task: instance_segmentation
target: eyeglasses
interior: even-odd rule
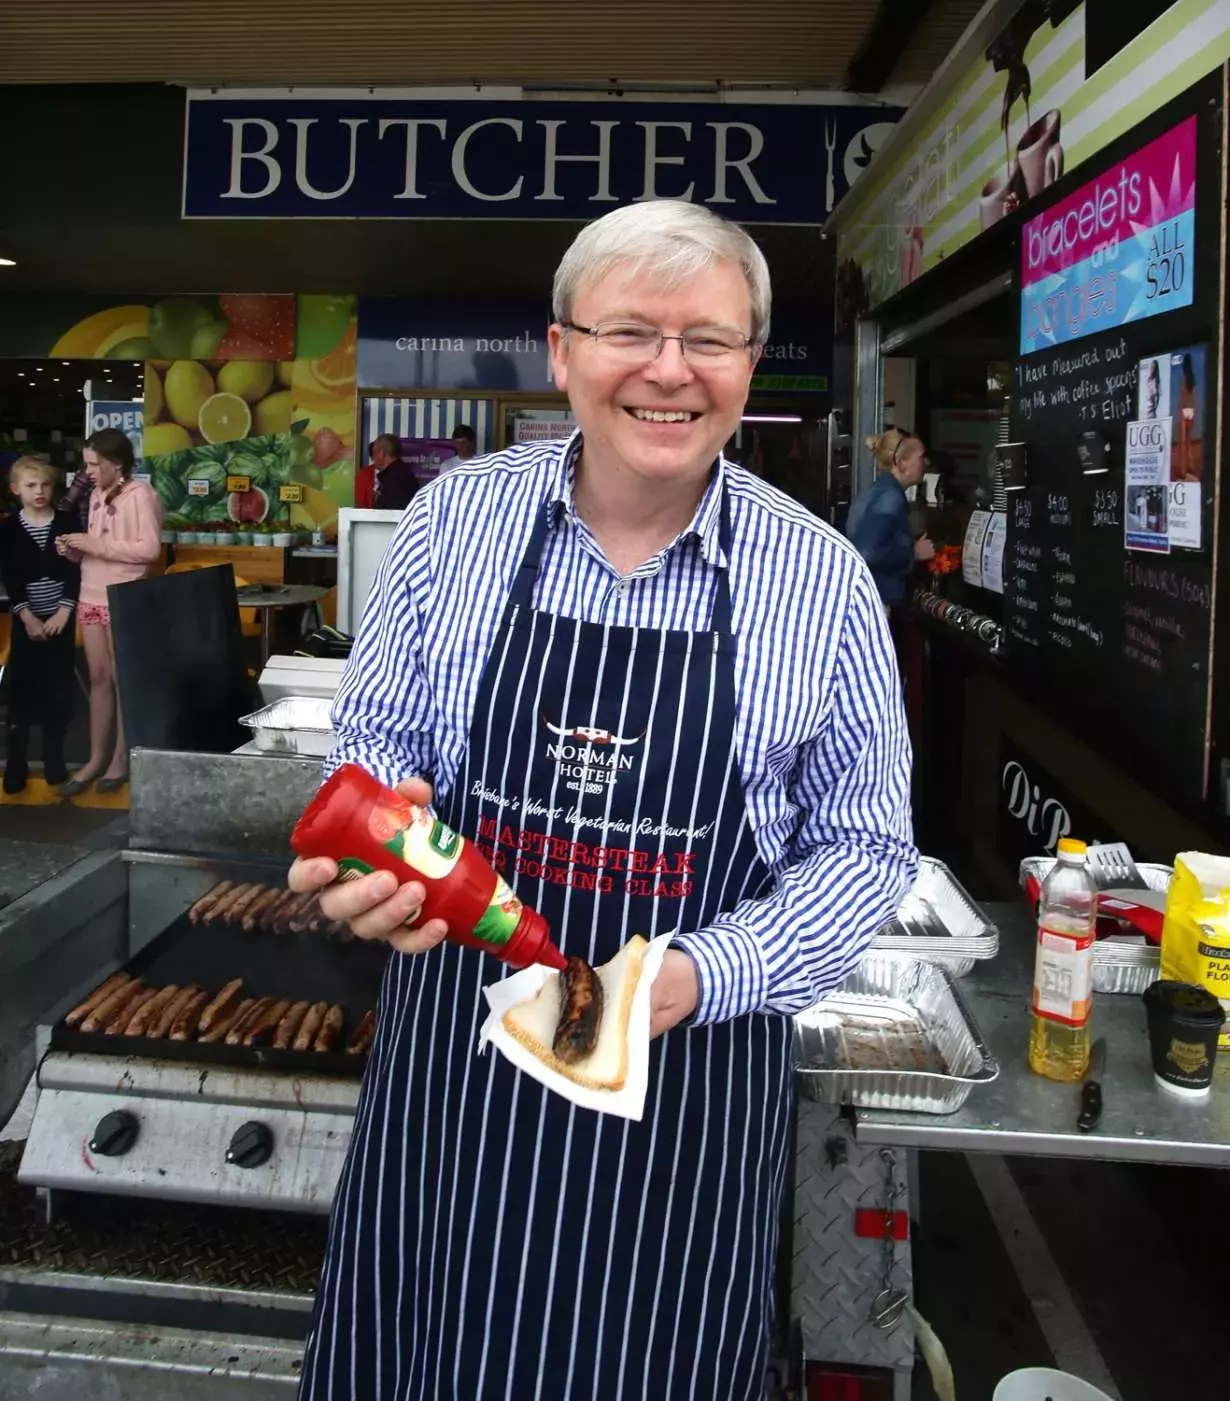
[[[666,341],[678,341],[684,357],[719,363],[752,348],[752,338],[733,328],[718,326],[707,326],[692,328],[678,335],[668,335],[658,327],[635,321],[606,321],[591,327],[566,321],[561,323],[565,329],[591,337],[602,351],[629,363],[650,363],[658,358]]]

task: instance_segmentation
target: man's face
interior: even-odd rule
[[[374,443],[371,450],[371,462],[378,470],[382,470],[395,460],[395,455],[385,441],[381,440]]]
[[[465,435],[455,437],[451,440],[456,456],[464,460],[474,456],[475,448],[473,441]]]
[[[633,363],[594,338],[553,325],[548,333],[555,385],[568,396],[589,451],[600,458],[613,457],[636,476],[659,481],[697,477],[708,471],[721,448],[736,429],[746,402],[756,356],[746,349],[713,359],[684,355],[679,341],[666,341],[656,359]],[[737,265],[723,260],[673,291],[656,287],[651,279],[618,269],[579,290],[570,314],[575,323],[591,327],[615,320],[642,322],[671,335],[702,327],[723,327],[751,334],[751,300],[745,277]],[[671,414],[670,422],[649,415]]]

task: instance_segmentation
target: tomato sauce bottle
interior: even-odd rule
[[[422,883],[427,894],[416,924],[436,917],[448,923],[448,940],[489,953],[519,970],[536,963],[563,970],[567,962],[550,938],[548,924],[540,914],[522,903],[471,842],[352,763],[338,767],[313,798],[292,833],[291,846],[302,857],[327,857],[337,861],[342,879],[355,879],[374,870],[389,870],[403,883],[412,879]]]

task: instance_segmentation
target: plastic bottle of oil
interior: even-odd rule
[[[1093,963],[1096,917],[1097,888],[1086,866],[1086,843],[1065,838],[1058,843],[1058,860],[1043,885],[1038,908],[1038,929],[1028,1061],[1031,1071],[1054,1080],[1072,1082],[1083,1078],[1089,1062]]]

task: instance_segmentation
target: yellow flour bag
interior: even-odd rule
[[[1161,970],[1163,979],[1179,981],[1204,987],[1218,998],[1230,1018],[1230,858],[1195,852],[1185,852],[1175,857],[1174,875],[1169,888],[1162,939]],[[1230,1023],[1228,1019],[1219,1038],[1219,1049],[1230,1050]]]

